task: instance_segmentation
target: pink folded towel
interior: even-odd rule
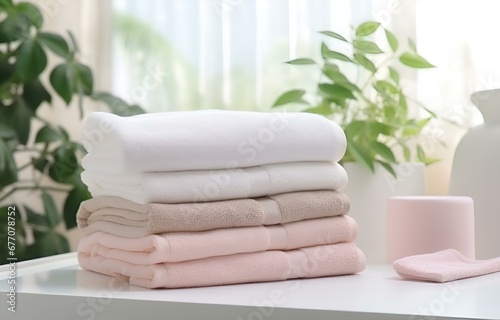
[[[84,254],[119,260],[134,264],[141,265],[170,262],[177,262],[240,253],[273,250],[287,250],[320,245],[354,241],[358,230],[356,222],[349,216],[340,216],[307,220],[279,225],[218,229],[209,231],[168,233],[151,235],[139,238],[125,238],[102,232],[96,232],[82,239],[79,244],[78,251]]]
[[[130,284],[150,288],[174,288],[208,286],[242,283],[273,281],[297,278],[306,278],[352,274],[360,272],[365,269],[365,259],[361,250],[352,243],[342,243],[330,245],[318,246],[288,251],[268,251],[221,256],[175,263],[165,263],[149,265],[137,265],[118,260],[89,255],[79,252],[78,257],[81,268],[121,278],[128,278]]]
[[[270,225],[323,217],[343,215],[349,211],[349,199],[344,193],[328,190],[287,193],[252,199],[241,199],[198,203],[166,204],[151,203],[147,204],[139,204],[117,197],[98,197],[82,202],[77,213],[78,224],[85,234],[90,234],[97,231],[103,231],[114,235],[131,238],[168,232],[201,231],[225,228]]]
[[[404,279],[439,282],[444,282],[484,275],[500,271],[500,258],[485,260],[473,260],[464,256],[454,249],[449,249],[429,254],[416,255],[403,258],[398,260],[393,263],[393,267],[400,276]]]

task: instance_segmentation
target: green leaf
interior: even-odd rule
[[[433,117],[427,117],[429,118],[425,118],[417,121],[417,126],[422,130],[429,122],[432,118]]]
[[[365,121],[358,120],[354,120],[347,125],[344,130],[349,139],[348,140],[350,140],[350,138],[353,138],[360,135],[366,130],[367,126],[367,122]]]
[[[50,226],[46,215],[41,214],[36,212],[26,205],[25,208],[27,216],[27,222],[32,226],[36,226],[44,228],[49,228]]]
[[[342,73],[337,65],[329,63],[326,63],[323,68],[322,70],[323,74],[324,74],[333,81],[348,81],[347,77]]]
[[[369,54],[379,54],[384,53],[378,46],[376,43],[370,41],[362,40],[354,40],[353,43],[354,47],[359,50],[365,52]]]
[[[370,155],[369,153],[364,147],[353,140],[349,140],[347,146],[347,151],[352,157],[355,161],[366,166],[366,167],[370,169],[370,171],[374,172],[374,166],[373,159]]]
[[[4,12],[8,10],[11,11],[14,6],[12,0],[0,0],[0,12]]]
[[[17,174],[17,170],[12,150],[6,145],[3,139],[0,139],[0,189],[12,183],[16,182],[18,177]]]
[[[21,15],[22,19],[28,23],[29,23],[29,26],[35,26],[38,30],[43,24],[43,18],[42,14],[38,8],[34,5],[30,3],[26,2],[20,2],[15,7],[15,11]]]
[[[321,34],[329,36],[342,41],[347,42],[347,41],[344,37],[337,33],[330,31],[320,31]]]
[[[430,165],[440,161],[441,159],[436,158],[432,158],[426,157],[425,161],[424,162],[425,165]]]
[[[3,60],[5,61],[0,62],[0,85],[8,81],[14,73],[16,67],[7,60]]]
[[[292,103],[304,103],[304,101],[302,98],[306,91],[298,89],[294,89],[286,92],[281,95],[275,102],[272,107],[276,107],[287,104]]]
[[[37,36],[38,41],[49,48],[52,52],[65,59],[70,59],[71,56],[68,45],[64,38],[55,33],[43,32],[39,32]]]
[[[0,22],[0,43],[6,43],[15,41],[27,36],[29,33],[28,31],[29,27],[21,17],[21,15],[17,13],[13,13],[8,15],[6,19]]]
[[[380,23],[378,22],[370,22],[372,21],[363,23],[357,27],[356,32],[356,36],[367,36],[375,32],[380,25]]]
[[[70,249],[68,240],[62,235],[54,231],[45,231],[35,230],[34,233],[35,239],[34,243],[26,248],[26,255],[29,259],[33,259],[41,257],[59,254],[69,252]]]
[[[60,223],[61,219],[61,217],[58,211],[54,201],[52,197],[47,193],[46,192],[42,192],[41,197],[43,202],[44,210],[47,220],[48,225],[50,228],[54,228]]]
[[[71,31],[68,30],[68,34],[70,38],[73,48],[73,52],[74,51],[78,53],[80,51],[77,40],[76,39],[74,35]]]
[[[352,92],[344,87],[337,84],[333,84],[323,83],[318,85],[319,90],[322,95],[326,98],[336,98],[355,99],[355,97]]]
[[[71,102],[74,85],[74,78],[73,71],[69,64],[65,63],[66,64],[61,64],[55,67],[52,71],[50,75],[50,81],[52,86],[59,96],[68,104]]]
[[[387,40],[393,52],[396,52],[399,46],[397,38],[395,37],[393,33],[386,29],[384,29]]]
[[[74,93],[79,93],[79,92],[78,88],[82,88],[85,95],[92,95],[93,89],[93,78],[91,69],[87,66],[79,63],[76,63],[74,66],[75,71],[74,73],[75,79],[74,77],[74,82],[76,86]]]
[[[0,43],[10,42],[22,39],[22,38],[27,39],[30,37],[30,28],[33,26],[39,29],[43,23],[43,18],[36,6],[26,2],[22,2],[15,5],[4,3],[4,8],[8,8],[8,13],[5,19],[0,22]]]
[[[365,124],[365,126],[369,126],[371,134],[372,132],[374,136],[381,134],[388,136],[392,136],[395,132],[395,128],[389,125],[380,122],[374,121],[376,122],[370,122],[369,124]]]
[[[372,61],[367,58],[364,55],[357,53],[354,54],[354,59],[362,66],[366,69],[373,73],[376,71],[376,68]]]
[[[399,96],[399,105],[406,113],[407,107],[408,109],[406,98],[404,94],[402,93],[400,93]]]
[[[395,178],[397,178],[397,175],[394,169],[391,164],[378,160],[375,161],[378,163],[387,171]]]
[[[61,140],[63,139],[61,133],[56,130],[49,125],[44,125],[38,132],[35,139],[35,143],[43,142],[48,143]]]
[[[146,111],[137,105],[129,105],[123,100],[109,93],[105,92],[97,92],[92,95],[92,99],[103,102],[107,104],[112,113],[122,116],[128,116],[140,114],[144,114]]]
[[[322,43],[321,49],[322,57],[325,59],[335,59],[348,62],[352,62],[352,60],[350,58],[343,54],[335,51],[330,50],[326,45],[327,44]]]
[[[415,54],[417,50],[415,42],[411,39],[409,37],[408,42],[408,44],[411,50],[412,50]]]
[[[403,136],[407,137],[414,136],[418,135],[420,133],[421,129],[417,124],[415,120],[413,119],[411,119],[407,121],[403,128],[402,132]]]
[[[76,213],[81,203],[86,200],[92,198],[88,190],[83,184],[79,183],[69,192],[66,198],[64,205],[63,213],[65,224],[67,229],[71,229],[77,226]]]
[[[24,84],[23,89],[22,97],[33,113],[35,113],[38,107],[44,102],[51,102],[51,96],[39,79],[35,79],[27,82]]]
[[[437,114],[431,110],[424,106],[421,106],[426,112],[430,114],[432,118],[436,118],[437,116]],[[443,119],[446,121],[447,121],[447,119]]]
[[[37,78],[42,72],[46,68],[47,62],[47,57],[42,47],[35,40],[29,39],[22,43],[18,49],[17,55],[17,59],[15,65],[15,71],[21,81],[25,82],[25,81]]]
[[[295,65],[313,65],[317,63],[313,60],[308,58],[299,58],[297,59],[296,59],[289,61],[285,62],[288,64]]]
[[[402,149],[403,149],[403,153],[405,161],[410,161],[411,159],[411,151],[409,147],[405,145],[401,145]]]
[[[327,63],[322,70],[323,74],[324,74],[336,84],[337,84],[351,91],[356,91],[360,92],[361,91],[358,86],[357,86],[351,82],[349,80],[339,69],[336,65]]]
[[[377,154],[390,163],[396,163],[396,160],[394,155],[391,149],[386,145],[380,142],[376,141],[371,141],[369,145],[372,150],[376,152],[376,154]]]
[[[434,68],[435,66],[430,63],[425,59],[416,53],[404,52],[399,58],[400,62],[410,67],[417,68]]]
[[[394,68],[390,67],[389,68],[389,74],[391,79],[397,84],[399,84],[400,77],[399,74]]]
[[[43,158],[33,158],[32,156],[31,161],[31,162],[34,168],[40,172],[45,173],[45,169],[49,163],[49,162],[47,159]]]
[[[17,139],[19,143],[25,145],[28,140],[30,132],[32,112],[22,97],[19,97],[11,106],[7,107],[2,107],[0,110],[0,116],[4,122],[4,126],[5,125],[13,129],[16,133]]]
[[[417,159],[421,162],[425,163],[426,161],[426,156],[424,151],[420,144],[416,146],[417,154]]]
[[[322,103],[322,104],[316,107],[309,108],[304,110],[303,112],[318,114],[328,116],[326,115],[331,115],[333,111],[331,107],[330,103]]]
[[[52,153],[51,153],[54,159],[54,161],[49,169],[49,176],[55,181],[61,183],[73,183],[75,179],[79,179],[78,174],[78,170],[80,166],[77,159],[74,146],[63,145],[55,149]]]
[[[376,89],[378,90],[382,90],[387,93],[393,94],[395,95],[400,93],[399,89],[389,82],[385,80],[380,80],[376,82]]]

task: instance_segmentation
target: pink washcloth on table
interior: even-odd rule
[[[428,254],[409,256],[398,260],[393,263],[393,267],[400,276],[404,279],[439,282],[444,282],[484,275],[500,271],[500,258],[485,260],[476,260],[470,259],[464,256],[456,250],[449,249]]]
[[[365,258],[361,250],[353,243],[342,243],[330,245],[318,246],[288,251],[268,251],[221,256],[175,263],[167,263],[148,265],[137,265],[118,260],[78,253],[78,257],[81,268],[129,280],[130,284],[150,288],[174,288],[208,286],[256,282],[273,281],[297,278],[309,278],[352,274],[360,272],[365,269]]]
[[[78,248],[80,253],[92,256],[100,256],[139,265],[144,265],[169,262],[177,262],[238,253],[272,250],[287,250],[320,245],[354,241],[358,230],[356,222],[350,217],[346,216],[313,219],[279,225],[221,229],[199,232],[184,232],[156,234],[138,238],[128,238],[116,236],[105,232],[96,232],[81,239]]]

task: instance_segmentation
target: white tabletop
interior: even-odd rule
[[[137,287],[110,277],[83,270],[78,265],[75,253],[61,255],[19,263],[16,267],[16,313],[9,312],[5,302],[0,304],[0,319],[196,319],[232,319],[236,320],[279,319],[395,319],[415,320],[439,318],[458,319],[500,319],[500,273],[442,284],[401,280],[389,265],[370,265],[359,275],[311,279],[199,288],[154,290]],[[0,266],[0,291],[6,302],[9,289],[9,265]]]

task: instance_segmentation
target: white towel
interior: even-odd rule
[[[82,131],[82,142],[88,153],[81,162],[84,169],[95,172],[109,174],[127,174],[148,172],[223,169],[248,167],[273,163],[307,161],[325,161],[336,162],[342,158],[346,149],[346,137],[341,128],[335,123],[321,116],[307,113],[265,113],[241,111],[204,110],[187,112],[153,113],[128,117],[120,117],[112,114],[99,112],[93,113],[87,118]]]
[[[93,197],[106,196],[117,196],[140,204],[153,203],[176,203],[201,202],[245,198],[252,198],[290,192],[320,190],[341,190],[347,185],[348,177],[343,167],[336,163],[324,162],[292,162],[237,169],[142,173],[127,175],[113,175],[97,174],[91,171],[84,171],[81,176],[82,180],[88,187]]]

